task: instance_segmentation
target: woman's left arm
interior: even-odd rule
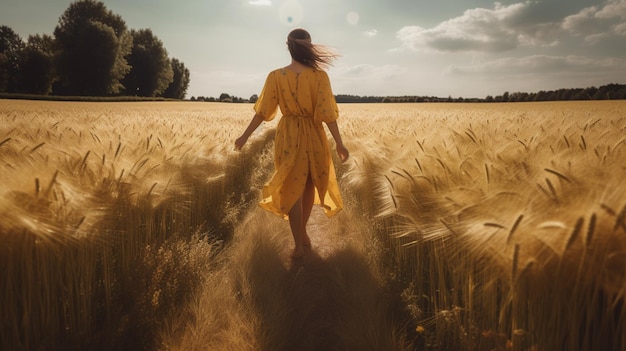
[[[250,122],[248,126],[244,132],[240,137],[236,139],[235,144],[235,146],[236,150],[240,150],[246,143],[249,137],[259,126],[264,120],[263,116],[257,113],[256,113]]]
[[[339,129],[338,125],[337,125],[336,121],[326,123],[326,124],[336,144],[336,149],[341,161],[341,162],[345,162],[349,158],[349,153],[348,149],[344,146]]]

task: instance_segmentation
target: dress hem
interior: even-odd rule
[[[286,220],[289,220],[289,215],[283,212],[272,206],[270,202],[265,203],[259,201],[258,206],[265,210],[274,214]],[[318,203],[313,205],[322,207],[326,216],[329,218],[334,216],[341,212],[342,208],[331,209],[327,206]]]

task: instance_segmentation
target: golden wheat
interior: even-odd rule
[[[106,347],[129,342],[115,338],[126,338],[139,328],[131,323],[116,324],[122,321],[136,322],[135,302],[145,299],[139,295],[156,293],[132,280],[149,257],[148,246],[170,248],[166,242],[177,233],[187,234],[188,239],[198,229],[210,233],[217,239],[229,235],[228,228],[237,217],[226,217],[226,206],[213,206],[216,197],[223,200],[229,197],[233,209],[242,204],[249,190],[218,176],[232,172],[233,167],[222,160],[235,153],[227,147],[235,132],[221,126],[225,123],[236,124],[249,107],[241,105],[239,109],[175,104],[71,103],[3,101],[0,113],[3,143],[0,149],[3,166],[0,172],[0,235],[3,242],[1,257],[3,275],[0,313],[3,317],[2,349],[36,349],[64,344],[74,348]],[[164,289],[173,301],[178,292],[193,287],[194,279]],[[159,265],[151,264],[146,274],[154,274]],[[179,261],[171,263],[181,269],[189,264]],[[135,342],[139,343],[152,338],[139,335]]]
[[[0,250],[0,302],[2,349],[33,349],[58,345],[95,349],[177,349],[270,350],[301,348],[457,350],[534,349],[620,350],[626,347],[624,297],[626,274],[626,191],[624,102],[517,103],[513,104],[341,104],[341,129],[353,160],[342,166],[335,157],[347,209],[329,221],[314,213],[310,231],[315,245],[315,260],[298,269],[286,260],[290,241],[287,224],[256,207],[260,188],[272,171],[272,123],[263,126],[241,153],[234,152],[232,144],[251,116],[251,105],[196,103],[73,103],[2,101],[0,139],[0,239],[5,243]]]
[[[626,267],[622,259],[625,246],[623,217],[617,214],[624,205],[626,189],[621,180],[626,174],[623,162],[624,102],[604,103],[571,103],[480,105],[408,105],[403,113],[380,104],[368,119],[345,105],[343,113],[358,115],[359,128],[352,128],[348,140],[380,140],[379,146],[368,145],[368,153],[378,153],[384,161],[364,174],[358,169],[348,176],[368,179],[366,188],[377,184],[380,189],[370,201],[389,203],[379,206],[381,215],[387,218],[384,230],[402,237],[397,254],[407,262],[416,296],[427,296],[428,300],[413,301],[417,309],[443,321],[434,328],[445,348],[482,349],[482,331],[496,332],[517,349],[622,349],[625,345],[620,330],[626,328],[623,309]],[[459,325],[454,338],[449,336],[450,314],[470,317]],[[390,197],[384,181],[375,182],[371,177],[388,180],[393,193]],[[461,336],[473,329],[475,338],[464,340]],[[417,141],[418,147],[404,147],[413,140]],[[571,140],[581,141],[574,148]],[[390,214],[390,207],[398,209]]]

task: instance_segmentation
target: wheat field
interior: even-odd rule
[[[626,348],[624,298],[626,283],[626,103],[622,101],[491,104],[340,104],[340,128],[352,158],[346,164],[335,162],[346,209],[329,220],[316,208],[309,223],[314,250],[302,265],[288,260],[291,238],[287,222],[256,207],[263,183],[272,175],[274,122],[263,124],[240,153],[232,145],[252,116],[251,104],[171,102],[129,103],[47,102],[2,100],[0,106],[0,293],[0,349],[7,350],[207,350],[622,350]]]

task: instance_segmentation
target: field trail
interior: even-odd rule
[[[359,227],[346,210],[329,220],[319,208],[314,208],[308,228],[313,248],[302,260],[294,261],[289,258],[293,243],[287,222],[255,206],[236,230],[234,243],[225,250],[223,261],[207,280],[193,310],[195,315],[193,324],[185,326],[182,337],[173,342],[166,341],[167,349],[265,350],[400,350],[395,326],[390,313],[389,298],[385,295],[382,278],[378,270],[371,239],[366,234],[368,230]]]

